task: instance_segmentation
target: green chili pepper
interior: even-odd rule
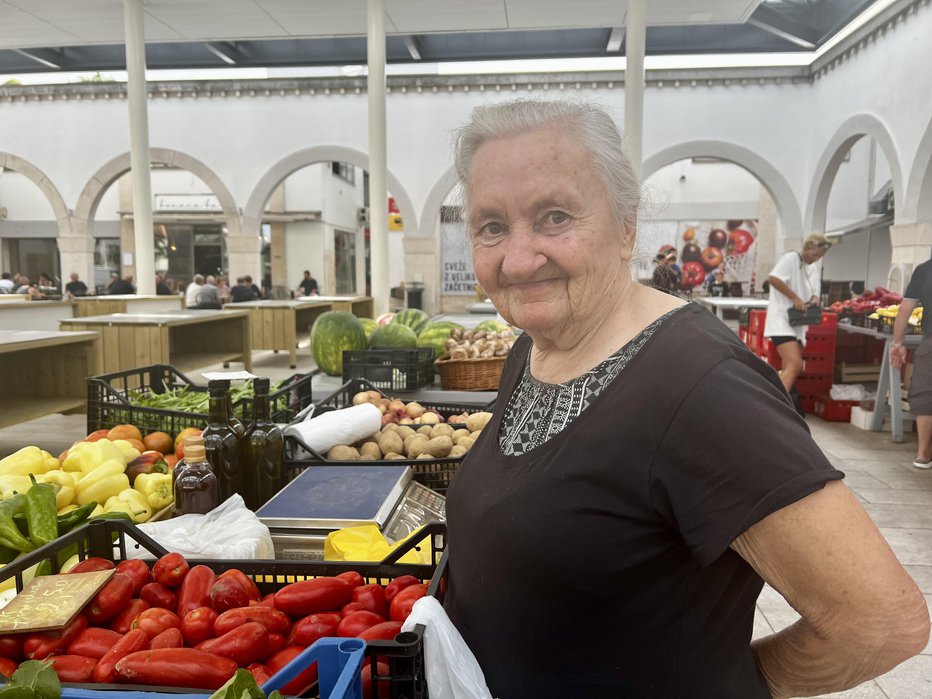
[[[63,535],[74,529],[82,524],[89,518],[91,513],[97,506],[97,501],[92,501],[57,517],[57,527],[59,536]]]
[[[133,524],[133,518],[126,512],[105,512],[90,518],[91,521],[104,520],[124,520]]]
[[[0,502],[0,546],[14,549],[23,552],[30,552],[36,548],[29,540],[22,535],[13,519],[14,514],[22,511],[25,506],[26,496],[22,494],[18,494],[11,498]]]
[[[5,547],[0,547],[0,564],[4,565],[8,563],[18,556],[19,552],[13,549]]]
[[[36,547],[41,547],[55,540],[58,536],[57,511],[55,498],[56,492],[52,484],[37,482],[34,475],[29,474],[33,484],[26,495],[26,505],[25,509],[30,539]]]

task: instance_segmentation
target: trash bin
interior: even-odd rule
[[[411,309],[419,309],[423,310],[423,294],[424,284],[420,282],[406,282],[407,301],[406,306]]]

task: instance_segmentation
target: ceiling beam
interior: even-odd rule
[[[746,23],[752,25],[808,50],[817,49],[819,36],[817,30],[794,21],[770,7],[760,4]]]
[[[625,36],[625,32],[624,28],[618,27],[612,27],[609,38],[605,49],[607,53],[616,53],[620,52],[624,43]]]
[[[55,69],[61,69],[64,64],[64,54],[60,51],[43,48],[30,48],[28,49],[11,49],[16,53],[28,58],[47,67]]]
[[[245,62],[247,58],[237,47],[235,44],[228,42],[208,42],[204,44],[208,50],[223,61],[229,65],[235,65]]]
[[[403,42],[413,61],[420,61],[422,57],[420,44],[415,36],[407,35],[402,37]]]

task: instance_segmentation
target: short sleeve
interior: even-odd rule
[[[789,282],[792,276],[794,267],[798,263],[798,259],[794,253],[788,253],[781,256],[771,271],[769,276],[773,276],[787,283]]]
[[[922,289],[924,281],[928,268],[928,263],[921,263],[914,271],[904,292],[903,297],[907,299],[918,300],[922,299]]]
[[[844,474],[833,467],[815,443],[804,421],[797,415],[776,377],[765,377],[768,366],[754,367],[746,360],[734,358],[724,360],[707,373],[687,395],[671,423],[652,462],[650,482],[651,503],[658,512],[674,524],[700,566],[715,561],[737,537],[766,516],[822,488],[826,482],[843,478]]]

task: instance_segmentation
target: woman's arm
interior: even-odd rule
[[[792,301],[794,308],[801,311],[805,311],[807,302],[802,299],[790,288],[788,284],[778,277],[772,275],[768,277],[768,281],[772,287]]]
[[[883,673],[924,649],[929,637],[929,611],[921,592],[897,559],[878,530],[851,493],[843,484],[835,480],[816,492],[766,517],[737,538],[731,546],[802,615],[800,620],[784,630],[752,643],[752,650],[774,697],[809,696],[844,690]]]

